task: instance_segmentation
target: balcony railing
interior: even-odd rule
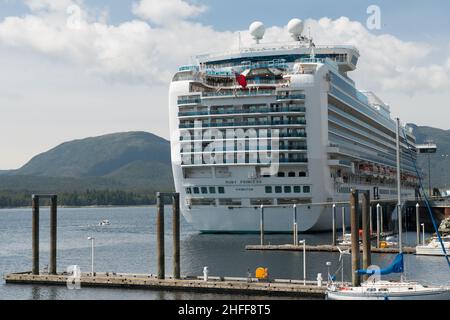
[[[253,147],[245,146],[247,147],[238,149],[237,147],[231,148],[229,148],[225,147],[221,149],[223,150],[215,149],[214,152],[239,152],[246,151],[250,152],[269,151],[273,151],[271,150],[278,151],[306,151],[308,147],[304,146],[300,147],[295,147],[281,146],[278,148],[272,148],[271,146],[257,147]],[[204,152],[211,153],[210,149],[206,152],[204,148],[183,148],[181,152],[182,153],[200,153]]]
[[[280,138],[306,138],[307,136],[306,132],[302,133],[281,133],[277,136],[273,136],[275,137]],[[199,141],[199,140],[192,139],[192,137],[179,136],[179,141],[190,142],[195,141]],[[263,135],[258,135],[258,137],[256,138],[267,139],[272,138],[272,133],[271,135],[270,130],[267,135],[261,136]],[[200,141],[210,141],[213,139],[206,140],[208,139],[200,139]]]
[[[178,99],[177,103],[179,104],[177,105],[188,104],[199,104],[201,103],[201,99],[198,97],[199,98],[182,99]]]
[[[279,100],[303,100],[307,97],[303,94],[296,94],[294,95],[277,95],[276,99]]]
[[[307,111],[305,107],[290,107],[288,108],[272,109],[268,108],[260,109],[239,109],[217,110],[213,110],[209,112],[205,110],[206,111],[182,111],[178,113],[178,117],[187,116],[192,116],[215,115],[238,114],[246,114],[269,113],[278,113],[299,112],[303,113]]]
[[[241,164],[247,164],[251,165],[258,164],[267,165],[271,163],[284,163],[303,164],[308,163],[308,159],[284,159],[274,160],[268,163],[267,161],[262,161],[258,158],[257,161],[247,161],[243,163],[241,163],[236,160],[229,162],[224,159],[224,162],[219,164],[212,164],[202,161],[202,163],[195,163],[191,157],[191,162],[183,160],[182,161],[182,165],[187,166],[213,165],[220,165]]]
[[[227,127],[234,127],[257,126],[265,126],[288,125],[306,125],[306,120],[291,121],[285,120],[278,121],[266,121],[238,122],[216,123],[204,123],[200,126],[204,128]],[[182,123],[179,126],[180,129],[191,129],[195,128],[195,124],[191,123],[186,124]]]
[[[252,91],[248,90],[250,91],[229,91],[209,92],[204,92],[202,93],[202,97],[223,97],[232,96],[243,97],[249,96],[270,95],[275,95],[275,91],[273,90],[264,90]]]

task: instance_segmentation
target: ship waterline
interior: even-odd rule
[[[294,204],[305,205],[298,213],[298,231],[318,231],[331,229],[331,210],[327,206],[318,207],[313,204],[347,201],[350,189],[368,190],[373,198],[382,200],[395,198],[397,173],[396,158],[396,124],[390,115],[390,108],[372,92],[358,90],[348,74],[357,68],[359,53],[356,48],[348,46],[315,46],[312,40],[300,35],[300,28],[289,30],[297,41],[290,43],[265,45],[259,42],[250,48],[242,48],[238,51],[198,56],[196,64],[180,67],[170,86],[169,98],[172,162],[176,190],[180,193],[182,213],[195,228],[203,232],[255,232],[259,230],[259,206],[266,206],[265,228],[267,232],[292,232],[292,208]],[[413,162],[416,157],[415,138],[408,128],[402,128],[400,142],[402,191],[407,198],[414,197],[417,184]]]

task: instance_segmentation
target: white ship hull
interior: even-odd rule
[[[204,233],[260,233],[261,209],[256,206],[251,208],[228,207],[192,208],[182,207],[182,212],[186,220],[197,230]],[[328,231],[332,229],[332,206],[304,206],[297,206],[297,226],[299,232],[305,232]],[[293,207],[285,207],[281,208],[271,207],[266,207],[264,210],[264,229],[265,233],[293,233],[294,210]],[[342,209],[345,208],[345,219],[344,223],[347,228],[350,224],[350,220],[349,205],[337,205],[336,206],[336,224],[338,229],[342,229]],[[342,202],[349,200],[342,196],[335,198],[336,202]],[[414,191],[411,191],[410,196],[412,197]]]

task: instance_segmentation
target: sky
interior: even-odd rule
[[[178,66],[188,63],[195,54],[236,48],[239,31],[245,45],[252,42],[247,30],[251,22],[259,20],[265,24],[267,31],[264,40],[268,42],[290,40],[285,27],[290,18],[303,19],[316,44],[350,44],[358,47],[361,54],[358,70],[350,74],[360,89],[372,90],[391,106],[392,114],[407,122],[449,129],[450,102],[450,2],[446,0],[416,1],[317,0],[313,1],[283,0],[274,1],[262,0],[163,0],[0,0],[0,169],[18,169],[35,155],[66,141],[115,132],[144,130],[169,139],[167,95],[170,79]],[[366,9],[375,4],[380,10],[380,29],[373,29],[366,22],[373,16]]]

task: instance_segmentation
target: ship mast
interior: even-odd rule
[[[399,235],[398,238],[399,252],[401,255],[402,251],[402,223],[401,200],[401,178],[400,155],[400,119],[396,117],[396,134],[397,138],[396,145],[397,169],[397,207]]]

